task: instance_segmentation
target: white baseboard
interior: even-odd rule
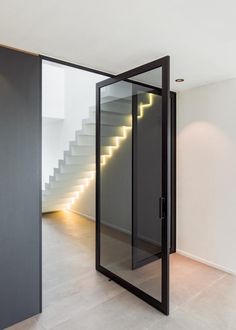
[[[209,261],[194,255],[190,253],[186,252],[182,250],[177,249],[177,253],[184,256],[196,261],[200,262],[207,265],[208,266],[212,267],[230,274],[235,275],[236,275],[236,271],[233,270],[223,266]]]
[[[196,261],[200,262],[206,265],[220,270],[225,272],[236,276],[236,271],[226,267],[213,262],[211,262],[207,260],[192,254],[182,250],[178,249],[177,248],[177,253],[184,256]],[[95,218],[86,214],[82,213],[72,209],[68,210],[73,213],[77,214],[89,219],[90,220],[95,221]],[[106,225],[114,229],[119,230],[127,234],[129,234],[131,233],[127,230],[122,229],[110,224],[111,223],[103,223]]]

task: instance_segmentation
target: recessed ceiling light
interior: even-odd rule
[[[183,78],[179,78],[174,81],[176,82],[184,82],[184,79]]]

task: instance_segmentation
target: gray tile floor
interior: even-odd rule
[[[200,330],[204,329],[215,330],[231,330],[236,329],[236,278],[225,273],[176,254],[171,256],[171,312],[169,317],[165,316],[106,278],[94,270],[94,259],[95,243],[94,222],[72,213],[61,213],[46,215],[43,220],[43,313],[9,328],[13,330],[22,329],[28,330],[32,329],[37,330],[57,329],[66,330],[101,329],[108,330],[152,329],[159,330]]]

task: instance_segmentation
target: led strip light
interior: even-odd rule
[[[132,126],[122,126],[123,133],[122,136],[116,136],[114,137],[115,141],[115,145],[111,146],[107,146],[108,150],[108,154],[104,155],[101,155],[101,166],[105,166],[110,158],[112,157],[115,151],[119,148],[121,144],[127,137],[129,133],[132,128]],[[84,192],[85,188],[88,187],[91,181],[94,180],[96,171],[94,170],[95,171],[91,171],[91,177],[87,178],[86,177],[86,182],[82,185],[81,186],[81,190],[76,192],[75,194],[68,203],[66,207],[67,210],[71,209],[71,207],[74,203],[79,197],[80,193]],[[138,119],[141,119],[144,115],[144,109],[151,107],[153,104],[153,94],[149,93],[149,103],[144,104],[140,102],[139,109]]]

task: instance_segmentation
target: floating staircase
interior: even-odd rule
[[[69,143],[69,150],[64,152],[63,160],[59,160],[58,167],[54,169],[53,175],[49,177],[49,182],[45,184],[45,189],[42,193],[42,211],[47,212],[70,209],[75,201],[86,188],[90,182],[95,179],[95,145],[96,123],[96,112],[95,107],[90,107],[89,112],[89,117],[82,122],[82,130],[76,131],[75,140]],[[110,97],[105,97],[101,106],[101,164],[105,165],[114,152],[118,149],[126,138],[132,126],[131,103],[131,98],[125,98],[117,99]],[[150,107],[152,103],[152,94],[147,94],[148,98],[147,102],[140,104],[138,117],[141,118],[145,107]]]

